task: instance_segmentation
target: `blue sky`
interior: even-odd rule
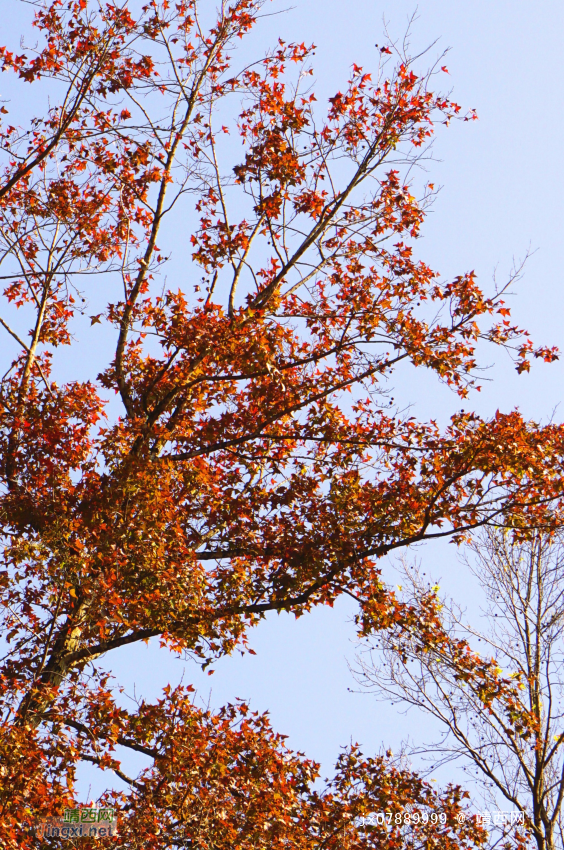
[[[476,107],[480,121],[440,128],[434,150],[437,161],[428,164],[429,178],[443,187],[425,225],[417,252],[447,278],[474,269],[486,290],[495,274],[500,282],[529,249],[533,252],[511,302],[516,320],[530,330],[535,342],[564,347],[562,261],[564,162],[562,155],[564,68],[561,59],[564,6],[555,0],[471,0],[421,0],[412,30],[412,48],[422,49],[438,39],[429,56],[451,47],[445,62],[451,72],[444,82],[464,109]],[[346,663],[354,657],[353,603],[343,599],[332,609],[318,610],[296,622],[293,617],[272,615],[252,633],[250,643],[258,655],[222,659],[210,678],[196,667],[170,657],[156,643],[133,647],[105,661],[129,691],[154,699],[163,685],[183,678],[197,686],[199,698],[216,706],[240,696],[251,700],[254,709],[270,710],[274,727],[289,736],[287,743],[320,761],[328,773],[341,747],[352,739],[363,744],[366,753],[378,750],[382,744],[396,746],[406,736],[427,737],[426,720],[398,715],[395,708],[348,691],[355,686]],[[350,0],[348,4],[331,0],[298,0],[287,12],[264,19],[249,48],[262,52],[280,36],[290,41],[316,42],[315,73],[320,102],[343,85],[353,61],[370,71],[376,64],[376,43],[384,43],[383,17],[393,37],[402,37],[416,7],[405,0]],[[489,351],[485,353],[487,383],[463,405],[486,416],[518,405],[527,417],[540,421],[563,418],[563,363],[535,365],[530,375],[517,376],[507,356]],[[425,376],[407,371],[396,378],[403,404],[412,404],[415,416],[443,421],[462,404],[456,396]],[[420,548],[416,553],[453,596],[475,602],[474,591],[452,545],[441,543]],[[83,771],[79,798],[85,801],[90,783],[95,797],[106,785],[106,778]],[[2,7],[18,7],[18,20],[30,7],[3,0]],[[4,23],[1,43],[13,41],[13,30]],[[283,2],[264,7],[267,11],[288,8]]]

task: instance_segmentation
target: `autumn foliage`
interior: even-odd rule
[[[191,2],[120,5],[56,1],[36,4],[36,50],[0,51],[2,70],[50,96],[50,110],[20,126],[6,103],[1,127],[0,240],[5,309],[0,318],[7,361],[0,393],[2,612],[7,649],[1,674],[0,800],[6,848],[39,847],[27,823],[32,816],[56,813],[73,800],[74,767],[84,759],[124,776],[115,748],[128,746],[152,759],[153,767],[128,780],[132,792],[116,795],[124,848],[267,848],[470,847],[485,839],[473,821],[458,825],[461,790],[438,792],[392,760],[345,753],[327,790],[315,790],[316,766],[287,749],[265,720],[240,703],[215,714],[197,709],[188,690],[169,690],[158,703],[125,712],[97,660],[129,644],[159,637],[165,647],[207,662],[246,644],[247,631],[271,610],[302,614],[347,592],[358,599],[364,629],[401,628],[424,614],[403,608],[381,581],[377,560],[392,550],[442,535],[463,539],[472,529],[493,521],[523,529],[559,519],[564,431],[557,424],[541,428],[512,411],[488,421],[459,412],[445,429],[400,414],[389,395],[389,377],[402,366],[430,371],[464,398],[475,385],[476,346],[484,341],[509,350],[521,372],[536,358],[552,361],[556,351],[537,347],[512,323],[501,292],[486,295],[471,272],[445,282],[413,250],[434,186],[427,183],[416,198],[403,176],[439,125],[474,116],[434,90],[435,70],[421,76],[406,58],[384,47],[372,75],[357,67],[325,108],[311,92],[312,47],[282,43],[245,65],[236,49],[258,20],[261,0],[235,0],[214,18]],[[449,821],[442,831],[360,829],[354,820],[385,805],[445,811]],[[82,340],[96,352],[109,345],[101,374],[57,384],[56,363],[79,364]],[[489,667],[467,663],[468,675],[483,675],[488,698],[512,699]],[[431,610],[425,622],[440,642],[440,624]],[[83,321],[100,298],[107,306]]]

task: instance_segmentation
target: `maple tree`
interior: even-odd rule
[[[261,716],[250,718],[244,705],[215,714],[197,712],[186,692],[170,691],[161,702],[128,714],[95,661],[127,645],[157,637],[172,651],[190,654],[203,664],[246,644],[247,631],[270,611],[306,612],[347,592],[359,601],[363,629],[384,629],[422,616],[417,607],[402,606],[380,579],[377,559],[396,548],[446,535],[458,540],[492,520],[523,527],[559,521],[564,431],[554,424],[542,428],[511,411],[487,421],[472,413],[456,413],[446,429],[399,414],[385,382],[402,363],[432,372],[464,398],[475,384],[476,347],[481,340],[509,350],[521,372],[536,358],[552,361],[556,350],[536,347],[511,320],[501,291],[486,296],[470,272],[447,282],[413,254],[433,184],[416,200],[402,175],[433,135],[435,124],[474,117],[431,88],[435,71],[418,76],[409,58],[383,46],[374,76],[356,66],[323,115],[309,87],[312,46],[282,43],[239,70],[231,54],[261,16],[261,0],[232,0],[210,23],[194,1],[148,3],[144,8],[56,1],[36,4],[37,48],[20,54],[1,48],[0,63],[24,85],[48,86],[52,104],[46,114],[17,127],[3,106],[0,236],[5,311],[0,323],[16,348],[0,389],[1,435],[2,613],[7,645],[1,675],[1,807],[6,847],[37,846],[25,823],[30,813],[53,814],[73,798],[74,770],[82,760],[116,772],[131,784],[131,794],[118,796],[127,847],[341,846],[345,827],[350,847],[383,846],[381,831],[352,829],[353,820],[393,791],[399,805],[443,808],[454,837],[440,833],[441,847],[481,844],[484,837],[474,822],[458,825],[459,788],[435,794],[408,770],[347,752],[328,791],[313,791],[314,766],[286,749]],[[89,319],[114,334],[101,375],[60,384],[55,381],[58,351],[80,350],[81,316],[100,292],[109,292],[107,308]],[[183,209],[182,279],[170,288],[161,278]],[[125,777],[114,750],[129,746],[155,761],[139,778]],[[388,846],[432,846],[439,833],[387,834]],[[501,691],[510,705],[511,690],[486,667],[484,700]]]

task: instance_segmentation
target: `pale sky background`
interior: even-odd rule
[[[451,75],[444,80],[463,109],[475,107],[481,120],[440,129],[434,151],[439,162],[429,163],[429,179],[444,186],[424,227],[418,253],[447,278],[475,269],[482,286],[489,288],[495,270],[501,281],[530,247],[534,252],[511,301],[516,320],[530,330],[535,342],[564,347],[561,243],[563,226],[564,168],[562,155],[564,67],[562,60],[564,5],[556,0],[420,0],[411,43],[421,49],[440,38],[430,57],[446,47],[452,48],[446,60]],[[221,659],[210,678],[196,666],[171,658],[154,643],[126,649],[104,660],[130,692],[155,700],[166,682],[191,681],[198,689],[198,697],[216,707],[236,697],[250,698],[253,709],[269,710],[274,728],[288,735],[288,744],[322,763],[324,773],[329,773],[341,746],[357,740],[370,755],[385,745],[396,749],[407,735],[423,741],[430,726],[421,715],[398,716],[395,708],[347,690],[355,686],[346,662],[354,658],[353,602],[341,600],[334,609],[318,610],[298,621],[287,615],[272,615],[249,636],[257,655]],[[299,0],[286,14],[265,20],[252,37],[260,54],[281,35],[286,41],[316,42],[315,73],[320,101],[342,87],[353,61],[369,71],[376,66],[376,43],[384,43],[382,17],[387,19],[391,34],[401,37],[416,6],[405,0]],[[530,375],[517,376],[507,356],[490,350],[488,365],[495,353],[498,362],[486,375],[494,380],[464,405],[485,415],[519,406],[526,416],[541,421],[563,419],[564,361],[551,365],[535,364]],[[418,372],[416,381],[408,372],[395,376],[402,399],[420,419],[436,418],[443,424],[462,404],[454,394]],[[416,554],[451,595],[474,606],[478,601],[453,546],[443,543],[419,548]],[[90,785],[95,798],[113,779],[83,770],[78,799],[85,803]],[[13,42],[14,16],[2,14],[0,44]],[[0,9],[13,12],[17,0],[0,0]],[[16,18],[30,10],[20,5]],[[289,8],[280,2],[271,8]]]

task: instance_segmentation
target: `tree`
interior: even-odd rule
[[[494,805],[501,800],[525,814],[538,850],[553,850],[564,845],[562,806],[564,795],[564,737],[562,733],[564,672],[563,664],[564,582],[562,571],[564,554],[561,538],[538,532],[522,540],[504,530],[488,529],[473,547],[475,561],[470,565],[487,597],[487,628],[466,625],[461,610],[452,605],[440,606],[447,642],[423,647],[416,634],[402,636],[399,642],[385,632],[382,637],[383,654],[374,653],[362,661],[363,680],[385,693],[428,712],[445,728],[443,740],[428,749],[439,763],[462,760],[474,768],[486,800]],[[491,653],[491,662],[518,684],[518,698],[511,713],[500,699],[484,705],[479,677],[465,676],[455,649],[461,642],[479,641],[481,658]],[[406,569],[406,593],[425,594],[424,580],[416,568]]]
[[[555,350],[537,347],[510,321],[502,291],[485,296],[471,272],[446,283],[413,253],[413,247],[434,189],[429,183],[416,201],[404,177],[430,139],[435,124],[463,116],[455,102],[431,90],[435,69],[419,77],[410,58],[384,46],[375,79],[358,67],[321,117],[308,84],[313,47],[283,43],[239,70],[230,54],[259,19],[263,0],[233,0],[212,18],[194,2],[150,2],[137,13],[126,5],[55,1],[35,4],[39,47],[20,55],[1,49],[2,70],[50,95],[50,108],[24,126],[4,125],[1,131],[0,237],[5,309],[0,322],[15,347],[1,384],[2,607],[7,647],[2,669],[3,822],[9,824],[11,846],[27,846],[19,825],[27,806],[48,814],[72,798],[74,767],[83,758],[120,772],[115,746],[132,747],[156,760],[150,780],[134,780],[123,811],[139,811],[155,794],[174,809],[196,768],[175,754],[183,782],[168,768],[171,715],[203,741],[221,718],[195,718],[184,696],[124,714],[98,659],[129,644],[157,637],[172,651],[192,655],[204,664],[245,644],[247,631],[270,611],[306,612],[347,592],[359,600],[365,622],[382,629],[418,616],[416,609],[401,607],[379,578],[378,557],[417,541],[450,535],[457,539],[491,521],[533,526],[559,520],[564,432],[556,424],[541,428],[512,412],[487,421],[459,412],[446,429],[400,416],[384,387],[401,362],[433,372],[463,397],[475,385],[475,347],[481,339],[511,351],[521,372],[533,357],[554,360]],[[91,379],[56,383],[56,356],[90,337],[81,317],[102,288],[108,308],[89,317],[114,335],[102,373]],[[172,288],[160,281],[181,209],[187,233],[179,241],[182,271]],[[262,729],[264,788],[279,754],[268,731]],[[234,754],[216,768],[223,777],[246,775]],[[194,846],[161,832],[154,846]],[[292,761],[298,788],[310,768]],[[501,686],[490,668],[485,674],[494,689]]]

